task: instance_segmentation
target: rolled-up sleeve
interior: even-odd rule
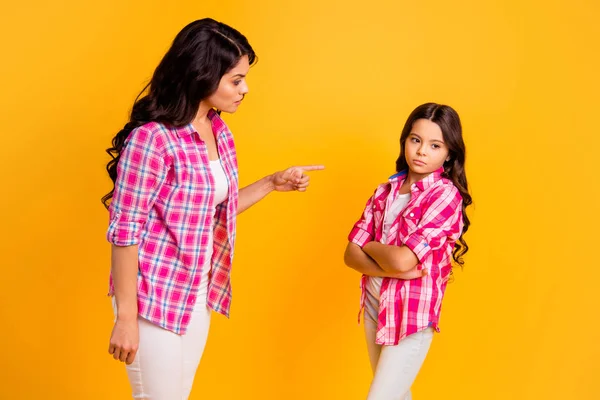
[[[148,216],[166,176],[166,169],[163,155],[165,142],[160,132],[156,132],[140,127],[131,132],[121,153],[117,169],[117,176],[112,200],[109,208],[110,214],[110,221],[106,239],[111,243],[118,246],[127,246],[138,244],[141,232],[147,220]]]
[[[374,240],[374,229],[373,208],[373,204],[377,191],[376,190],[375,194],[368,200],[360,219],[354,225],[348,237],[349,241],[356,244],[362,248],[367,243]]]
[[[452,185],[445,185],[435,192],[427,202],[417,229],[404,240],[404,244],[413,251],[421,264],[433,251],[441,249],[449,240],[453,243],[459,238],[462,232],[463,221],[462,216],[462,198],[459,191]]]

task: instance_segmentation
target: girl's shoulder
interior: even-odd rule
[[[462,202],[462,196],[458,189],[450,179],[443,177],[433,185],[431,187],[427,194],[426,194],[430,202],[438,200],[444,200],[450,202],[458,201]]]

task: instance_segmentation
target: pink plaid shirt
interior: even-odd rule
[[[406,245],[415,253],[419,261],[418,269],[428,268],[429,274],[422,278],[411,280],[401,280],[390,278],[383,278],[381,286],[376,343],[386,345],[396,345],[406,336],[432,326],[437,332],[442,300],[451,270],[452,250],[462,231],[463,226],[462,211],[462,197],[451,181],[441,176],[443,169],[441,168],[411,186],[411,199],[390,228],[386,244],[399,246]],[[407,177],[404,171],[392,176],[387,183],[380,185],[367,203],[361,218],[354,226],[349,236],[350,241],[362,247],[370,241],[381,241],[383,223],[386,211],[398,194],[399,189]],[[361,297],[359,317],[365,305],[367,276],[363,275],[361,281]]]
[[[215,311],[229,316],[231,297],[230,273],[235,239],[238,198],[238,168],[233,136],[219,115],[211,109],[208,116],[211,120],[222,164],[227,177],[229,190],[228,200],[216,206],[214,226],[211,211],[214,198],[214,180],[210,171],[207,148],[191,124],[177,128],[154,122],[146,124],[134,130],[128,138],[119,162],[114,194],[110,207],[110,222],[107,234],[108,242],[118,246],[139,245],[138,297],[139,316],[178,334],[185,334],[195,304],[210,235],[214,235],[212,270],[209,276],[207,305]],[[115,293],[111,274],[109,296]]]

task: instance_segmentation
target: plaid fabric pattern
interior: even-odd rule
[[[418,269],[428,268],[429,273],[425,277],[412,280],[401,280],[390,278],[383,278],[381,287],[376,343],[384,345],[396,345],[404,337],[430,327],[439,332],[439,322],[442,300],[451,270],[452,252],[456,241],[460,236],[463,227],[462,208],[462,197],[451,181],[441,176],[443,170],[441,168],[411,186],[411,199],[394,222],[389,231],[386,244],[400,246],[408,246],[419,259]],[[381,241],[383,223],[387,207],[391,205],[407,176],[406,171],[391,176],[388,182],[379,186],[367,203],[363,213],[350,232],[348,240],[362,247],[370,241]],[[367,276],[363,275],[361,279],[361,297],[359,317],[365,305]]]
[[[129,136],[119,162],[114,194],[109,210],[110,219],[107,235],[108,242],[118,246],[139,245],[138,298],[139,316],[178,334],[185,334],[194,305],[209,242],[209,235],[213,235],[214,241],[206,304],[215,311],[229,316],[231,297],[230,273],[235,240],[238,197],[238,170],[236,153],[232,134],[218,114],[212,110],[208,113],[222,163],[228,182],[228,200],[214,207],[214,181],[210,170],[207,148],[191,124],[178,128],[152,122],[135,129]],[[115,294],[112,275],[109,280],[109,295]]]

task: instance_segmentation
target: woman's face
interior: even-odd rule
[[[218,88],[213,94],[206,99],[206,103],[210,106],[219,110],[229,113],[234,113],[249,90],[247,85],[246,78],[250,68],[248,56],[241,56],[240,62],[229,71],[221,78]]]

